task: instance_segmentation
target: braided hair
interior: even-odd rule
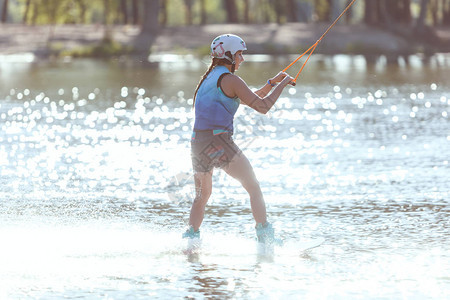
[[[201,78],[195,90],[194,95],[193,102],[193,106],[194,106],[198,91],[200,87],[203,82],[214,68],[217,66],[222,65],[229,65],[232,63],[226,58],[221,58],[223,59],[216,58],[212,58],[211,64],[210,65],[208,69],[205,73]],[[233,63],[231,72],[234,73],[235,69],[235,65]],[[225,54],[231,58],[231,54],[228,50]]]

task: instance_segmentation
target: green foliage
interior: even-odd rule
[[[115,57],[132,53],[134,49],[132,47],[123,45],[115,41],[111,40],[104,40],[97,44],[79,47],[74,48],[70,49],[65,49],[61,43],[54,43],[49,46],[51,53],[55,56],[62,57],[69,56],[77,58],[80,57],[85,57],[106,58]]]
[[[80,24],[105,23],[106,20],[109,23],[117,17],[118,5],[118,1],[114,0],[108,0],[108,13],[105,17],[105,0],[31,0],[26,22],[28,24],[38,25],[53,24]],[[26,9],[26,0],[21,0],[17,2],[17,6],[14,11],[9,11],[15,15],[15,19],[22,19]]]
[[[315,6],[317,17],[319,21],[328,21],[329,17],[329,11],[330,9],[327,0],[315,0]]]
[[[32,0],[26,18],[26,24],[40,25],[53,24],[94,24],[99,23],[104,24],[121,23],[123,19],[121,9],[120,0]],[[284,0],[248,0],[249,6],[248,16],[251,23],[261,23],[276,22],[277,18],[276,10],[276,6],[282,7],[286,6]],[[186,0],[159,0],[164,2],[167,6],[167,26],[182,26],[186,24]],[[226,11],[224,5],[224,0],[202,0],[204,1],[207,24],[220,24],[226,22]],[[9,13],[13,22],[17,23],[22,21],[25,13],[27,0],[18,0],[14,1],[10,1]],[[192,20],[192,24],[201,24],[201,0],[191,0]],[[311,2],[317,7],[317,15],[322,19],[325,15],[328,8],[328,4],[327,0],[297,0],[297,2]],[[244,11],[245,4],[243,0],[236,0],[239,21],[244,23]],[[131,17],[131,1],[127,0],[129,20]],[[143,1],[138,0],[139,9],[142,19]],[[285,20],[286,16],[280,16],[280,20]]]
[[[200,57],[209,56],[211,51],[210,46],[211,45],[201,45],[203,46],[198,47],[193,51],[196,55]]]
[[[38,25],[57,24],[122,24],[124,19],[120,0],[30,0],[30,8],[26,11],[27,0],[10,0],[8,8],[8,21],[14,23],[21,23],[24,18],[26,24]],[[166,26],[181,26],[186,25],[187,3],[191,3],[192,24],[201,24],[202,8],[202,2],[204,6],[207,24],[218,24],[225,23],[227,18],[224,2],[229,0],[159,0],[167,6],[167,19]],[[249,4],[248,15],[250,23],[266,23],[279,21],[284,22],[287,18],[286,14],[287,0],[235,0],[239,22],[244,23],[245,2]],[[295,0],[296,4],[309,2],[314,8],[313,14],[318,21],[329,21],[330,13],[329,0]],[[356,2],[352,9],[354,18],[360,18],[364,13],[363,7],[367,0],[361,0]],[[411,4],[411,13],[413,18],[417,18],[420,11],[419,0],[413,0]],[[126,0],[128,21],[132,19],[132,0]],[[137,0],[139,15],[141,22],[143,17],[144,0]],[[441,6],[437,12],[438,18],[443,18],[444,10]],[[427,15],[427,20],[431,21],[430,10]],[[341,6],[345,4],[347,0],[340,0]],[[277,6],[280,14],[277,17]]]
[[[168,16],[167,25],[170,26],[180,26],[186,24],[186,13],[185,0],[168,0],[167,3]],[[205,6],[206,16],[208,23],[224,23],[226,18],[224,9],[223,8],[222,0],[205,0]],[[201,24],[201,4],[199,0],[192,0],[192,12],[193,24]]]
[[[353,43],[348,43],[345,49],[345,53],[350,54],[374,54],[378,55],[378,54],[386,52],[384,48],[381,46],[373,45],[369,45],[362,43],[357,42]]]

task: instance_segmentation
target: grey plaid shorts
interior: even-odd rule
[[[240,154],[242,152],[232,139],[232,133],[221,130],[208,130],[204,131],[199,131],[193,132],[191,143],[191,155],[194,172],[208,172],[215,168],[222,168],[228,165],[236,154]]]

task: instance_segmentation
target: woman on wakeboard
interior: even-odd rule
[[[242,51],[247,50],[245,42],[238,36],[231,34],[224,34],[215,38],[211,45],[212,63],[199,82],[194,94],[195,120],[191,143],[191,154],[194,172],[195,190],[195,197],[190,212],[189,229],[183,233],[183,238],[200,238],[199,228],[203,220],[205,208],[212,191],[212,177],[214,168],[221,168],[229,175],[238,180],[249,194],[252,213],[256,223],[257,241],[263,243],[270,243],[274,241],[274,231],[272,225],[267,221],[266,208],[261,188],[248,159],[234,142],[232,138],[234,116],[241,102],[246,105],[263,114],[267,113],[277,100],[285,87],[294,79],[282,71],[272,78],[260,89],[253,92],[240,77],[234,74],[244,60]]]

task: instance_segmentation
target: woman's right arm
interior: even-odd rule
[[[239,77],[235,75],[230,75],[224,77],[222,81],[221,86],[224,91],[227,95],[233,96],[237,96],[242,102],[250,107],[263,114],[267,113],[275,103],[281,94],[286,85],[293,81],[293,78],[287,75],[269,94],[264,97],[259,96],[249,88],[245,82]]]

